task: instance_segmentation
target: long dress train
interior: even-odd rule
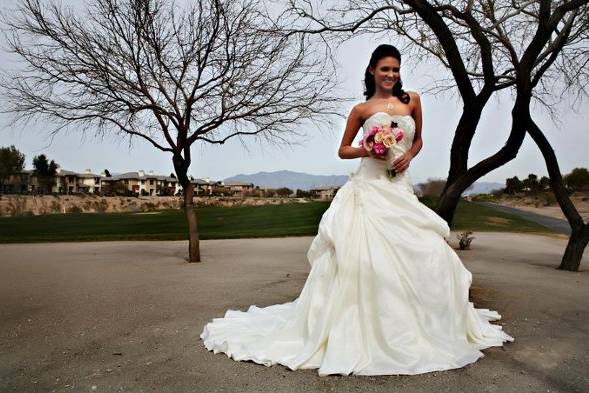
[[[364,157],[358,169],[340,189],[321,219],[317,233],[307,253],[311,269],[300,295],[295,301],[261,308],[253,305],[246,311],[228,310],[223,318],[216,318],[205,326],[201,337],[207,349],[215,352],[223,352],[235,360],[250,360],[267,366],[281,364],[293,370],[317,368],[319,375],[338,374],[374,375],[415,374],[462,367],[484,356],[481,350],[515,340],[498,326],[489,322],[502,318],[496,311],[475,308],[468,298],[472,277],[455,252],[445,241],[450,232],[447,223],[419,201],[413,191],[407,170],[390,180],[386,175],[386,162]],[[364,132],[374,125],[385,124],[395,120],[405,132],[405,137],[392,150],[397,156],[411,147],[415,129],[414,119],[410,116],[378,112],[365,121]]]

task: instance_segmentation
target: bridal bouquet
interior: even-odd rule
[[[396,122],[391,122],[391,125],[377,125],[370,128],[367,134],[361,142],[362,146],[368,151],[376,156],[383,157],[387,156],[389,151],[397,142],[401,141],[404,135],[403,131]],[[396,176],[396,172],[394,168],[387,168],[387,175],[391,178]]]

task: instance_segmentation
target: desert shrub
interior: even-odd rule
[[[23,197],[16,197],[10,199],[7,210],[10,216],[23,216],[32,215],[32,212],[26,210],[26,199]]]
[[[99,201],[94,201],[93,205],[96,212],[103,213],[107,211],[108,207],[108,203],[106,199],[103,198]]]
[[[460,250],[462,250],[470,248],[470,245],[474,237],[471,236],[473,232],[471,231],[467,231],[461,233],[457,235],[457,239],[459,240],[459,246]]]
[[[154,203],[148,202],[141,205],[141,211],[145,212],[149,212],[156,211],[156,206]]]
[[[137,202],[133,201],[127,205],[126,208],[129,211],[134,212],[138,212],[142,211],[141,206],[138,205]]]
[[[290,189],[286,187],[282,187],[275,190],[277,196],[282,197],[288,197],[293,194],[293,191]]]
[[[37,208],[37,214],[42,215],[46,215],[50,213],[51,213],[50,208],[51,207],[48,207],[43,204],[41,206]]]
[[[586,168],[574,168],[570,173],[564,176],[564,181],[567,187],[575,191],[585,190],[589,190],[589,170]]]
[[[59,202],[54,200],[53,202],[52,200],[50,207],[51,205],[51,211],[54,213],[59,213],[62,211],[62,207],[60,203]]]
[[[310,192],[305,190],[299,189],[297,189],[296,192],[296,197],[303,198],[310,198],[311,196]]]
[[[81,213],[83,212],[82,208],[81,208],[77,205],[71,205],[67,210],[68,213]]]
[[[481,202],[494,201],[496,198],[496,196],[491,194],[478,194],[472,196],[472,201],[477,202]]]
[[[555,196],[552,192],[549,192],[542,194],[540,198],[541,200],[541,204],[544,206],[548,206],[553,205],[557,203],[557,200]]]

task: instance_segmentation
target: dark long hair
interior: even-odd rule
[[[366,69],[364,81],[365,85],[365,90],[364,94],[367,100],[374,95],[376,89],[374,75],[370,73],[369,69],[370,67],[375,68],[379,60],[386,57],[395,57],[401,64],[401,55],[397,48],[391,45],[383,44],[377,47],[373,52],[370,59],[369,64]],[[400,101],[406,104],[410,102],[410,96],[402,88],[402,82],[400,77],[399,80],[393,85],[392,95],[398,97]]]

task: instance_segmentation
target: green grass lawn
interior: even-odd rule
[[[113,213],[59,214],[53,215],[0,218],[0,243],[34,242],[123,240],[187,240],[187,226],[182,212],[178,210],[163,210],[151,213]],[[329,206],[329,202],[312,202],[303,204],[292,204],[226,208],[220,207],[203,207],[197,209],[199,222],[200,239],[268,237],[315,235],[322,214]],[[494,209],[463,201],[458,207],[453,230],[526,232],[551,232],[547,228],[515,216],[499,212]],[[430,206],[433,201],[423,201]]]
[[[498,211],[492,208],[475,203],[461,200],[459,204],[453,221],[452,230],[490,231],[507,232],[515,232],[558,233],[541,225],[518,216]],[[435,201],[431,199],[422,201],[431,208],[435,205]]]

